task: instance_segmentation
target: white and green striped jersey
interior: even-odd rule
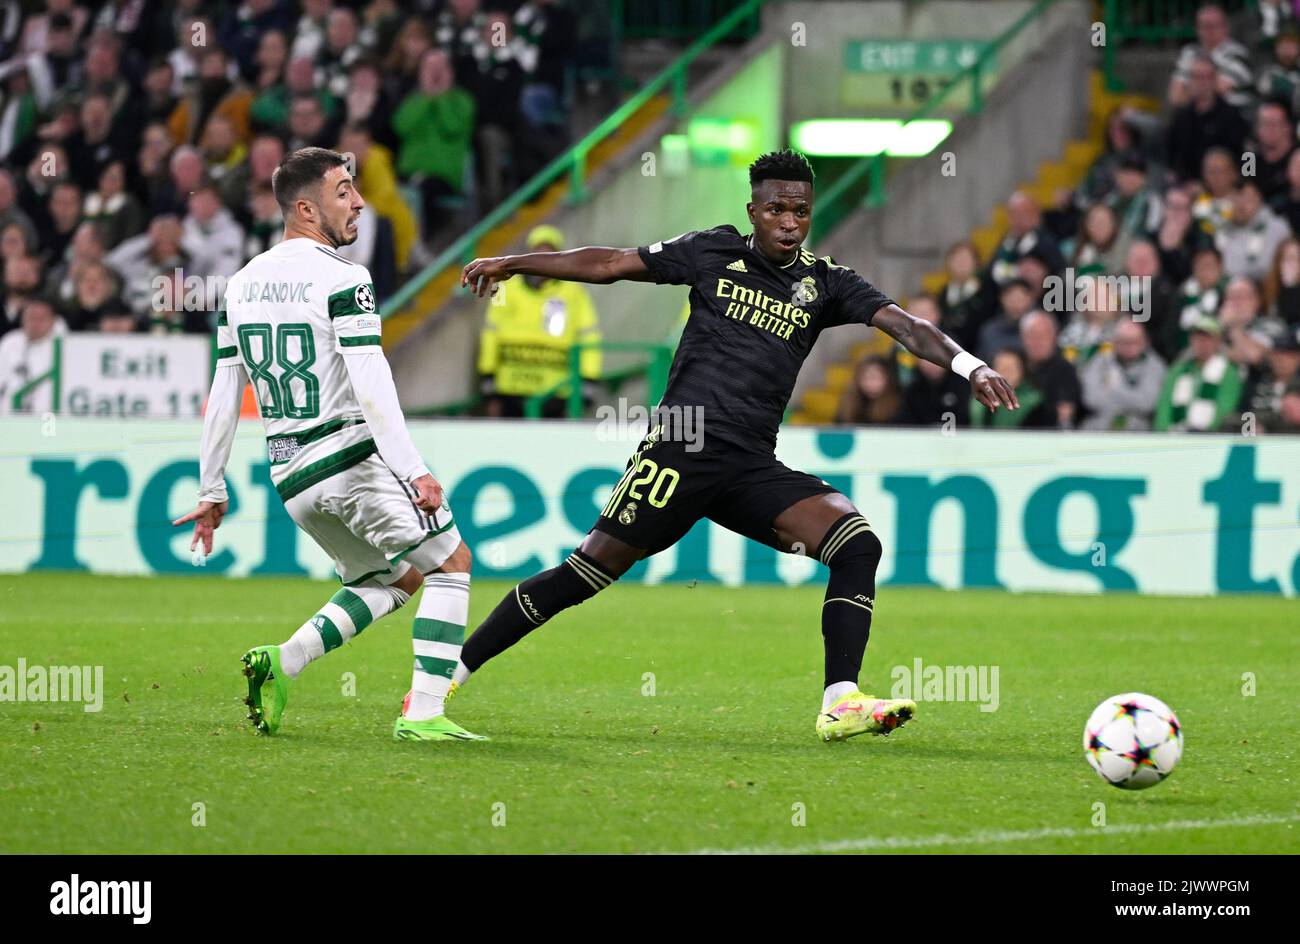
[[[381,325],[369,270],[344,259],[326,245],[308,238],[291,238],[252,259],[228,281],[218,325],[218,368],[242,363],[252,384],[266,433],[272,479],[283,500],[359,462],[378,451],[345,366],[344,354],[381,351]]]

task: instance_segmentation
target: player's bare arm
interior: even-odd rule
[[[603,284],[626,280],[635,281],[652,281],[649,271],[635,248],[585,247],[557,252],[539,252],[475,259],[462,271],[461,284],[480,298],[491,294],[494,285],[515,275],[531,275],[568,281]]]
[[[895,339],[914,355],[951,370],[958,355],[965,353],[960,346],[931,323],[913,316],[896,305],[889,305],[877,311],[871,324]],[[980,364],[968,376],[974,397],[993,412],[1001,405],[1015,410],[1020,406],[1014,391],[1008,382],[989,366]]]

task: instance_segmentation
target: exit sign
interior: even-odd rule
[[[850,72],[874,74],[924,73],[933,74],[947,74],[956,73],[973,65],[990,43],[978,40],[868,40],[848,42],[845,47],[845,69]]]

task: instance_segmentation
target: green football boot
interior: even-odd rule
[[[451,740],[470,741],[483,741],[490,740],[485,736],[473,734],[444,716],[439,716],[432,719],[419,721],[399,717],[394,726],[394,739],[414,741],[447,741]]]
[[[490,740],[485,736],[477,735],[468,731],[443,715],[427,720],[416,720],[406,719],[403,714],[396,720],[393,732],[394,739],[416,741],[444,741],[451,740],[474,741],[483,741]],[[403,702],[403,712],[407,709],[411,696],[409,692]]]
[[[249,709],[248,720],[252,721],[257,731],[269,735],[274,734],[279,730],[284,709],[287,703],[291,679],[281,669],[280,646],[258,646],[250,650],[241,657],[244,674],[248,681],[248,695],[244,701]]]
[[[823,741],[841,740],[865,733],[885,735],[904,724],[912,718],[916,710],[915,702],[905,699],[882,699],[855,691],[838,699],[828,708],[817,716],[816,733]]]

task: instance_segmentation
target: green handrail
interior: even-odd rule
[[[1147,41],[1161,41],[1171,39],[1194,39],[1196,35],[1195,24],[1196,13],[1207,0],[1104,0],[1104,16],[1108,32],[1107,41],[1115,39],[1117,30],[1119,40],[1132,39]],[[1258,7],[1258,0],[1216,0],[1229,16]]]
[[[415,408],[407,408],[403,411],[407,417],[418,417],[423,418],[443,416],[457,416],[469,414],[478,407],[482,399],[477,393],[470,396],[448,403]]]
[[[724,15],[744,0],[676,0],[675,4],[660,0],[656,3],[635,2],[630,5],[624,0],[611,0],[611,17],[616,35],[628,38],[643,38],[676,39],[689,37],[708,27],[720,14]]]
[[[685,71],[699,55],[733,31],[749,17],[755,15],[766,0],[746,0],[696,40],[690,47],[580,140],[548,164],[509,198],[492,210],[473,227],[454,242],[408,282],[381,307],[380,315],[384,320],[406,306],[430,281],[452,266],[467,264],[475,257],[477,244],[489,232],[508,219],[525,204],[566,173],[570,175],[570,199],[576,201],[586,198],[586,159],[590,152],[671,82],[673,87],[675,113],[685,112]]]
[[[819,237],[830,231],[854,209],[853,205],[842,205],[846,197],[866,176],[870,184],[864,202],[867,206],[877,207],[885,205],[885,153],[881,152],[858,161],[818,195],[815,222],[816,233]],[[970,65],[964,68],[947,84],[941,87],[903,122],[904,127],[912,122],[926,118],[942,104],[952,92],[966,81],[972,86],[969,113],[978,114],[982,111],[984,95],[983,80],[990,60],[1026,26],[1059,0],[1039,0],[1036,4],[1022,15],[1006,30],[987,45]]]

